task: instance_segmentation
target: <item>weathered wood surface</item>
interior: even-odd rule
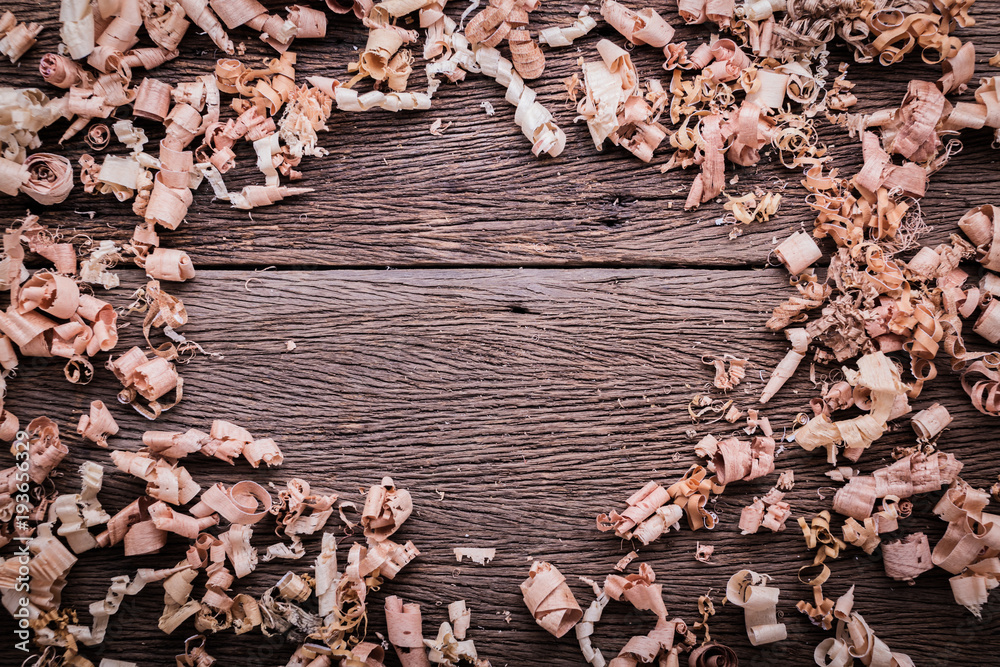
[[[720,203],[710,202],[691,214],[682,211],[694,171],[658,172],[670,155],[664,146],[649,166],[610,144],[597,153],[584,124],[574,124],[575,108],[566,105],[563,79],[579,71],[577,57],[598,58],[595,45],[601,37],[617,37],[601,20],[598,29],[569,48],[547,50],[547,68],[541,80],[531,83],[569,137],[566,151],[558,158],[535,159],[513,120],[513,108],[503,100],[503,88],[478,74],[457,85],[443,83],[428,112],[390,114],[379,110],[360,115],[334,111],[321,142],[331,155],[303,160],[301,185],[317,189],[313,194],[249,214],[230,210],[203,185],[184,225],[178,231],[163,233],[163,245],[186,249],[198,266],[404,267],[461,264],[479,266],[705,266],[764,265],[774,237],[781,238],[814,219],[804,203],[799,173],[783,168],[775,156],[750,169],[727,166],[727,178],[740,177],[728,190],[736,196],[779,179],[790,184],[779,215],[769,223],[752,226],[735,242],[726,238],[731,228],[714,224],[724,212]],[[921,209],[935,231],[926,237],[932,244],[945,239],[963,211],[991,199],[1000,185],[1000,171],[989,131],[965,135],[965,150],[934,178]],[[108,197],[93,198],[79,191],[46,214],[47,221],[103,238],[128,239],[136,221],[129,206]],[[366,32],[353,17],[332,17],[327,40],[297,40],[299,82],[313,73],[346,78],[346,67],[365,44]],[[910,78],[937,79],[941,67],[922,64],[915,53],[898,67],[852,66],[850,78],[858,83],[859,112],[899,105]],[[0,66],[7,83],[40,87],[52,96],[61,92],[40,79],[36,68],[40,56],[58,44],[57,1],[20,9],[18,18],[39,20],[49,26],[18,67]],[[210,72],[219,54],[209,40],[191,30],[181,57],[151,74],[171,82]],[[1000,46],[1000,17],[988,3],[973,6],[976,24],[957,33],[977,45],[977,77],[998,73],[985,62]],[[832,147],[844,174],[853,174],[860,164],[860,150],[843,131],[818,118],[821,135]],[[534,29],[571,22],[580,3],[545,3],[531,16]],[[226,177],[231,188],[263,181],[249,145],[239,144],[237,168]],[[631,53],[642,77],[668,79],[659,50],[640,46]],[[247,30],[235,30],[234,39],[246,41],[248,63],[274,55]],[[9,219],[33,203],[24,195],[0,198],[0,213]],[[697,44],[708,36],[705,27],[680,27],[676,40]],[[454,122],[442,137],[432,136],[428,130],[434,119]],[[79,136],[64,147],[73,160],[87,150]],[[410,89],[419,90],[426,86],[422,66],[416,66]],[[152,151],[159,137],[155,123],[138,120],[150,135]],[[675,5],[653,3],[676,26]],[[850,56],[839,47],[832,54],[829,69]],[[63,121],[43,135],[57,140],[67,125]],[[487,118],[481,103],[492,102],[497,115]],[[73,211],[97,211],[93,221]],[[465,5],[447,8],[457,18]],[[116,142],[104,152],[124,152]],[[972,99],[972,90],[955,99]],[[131,117],[127,106],[118,115]]]
[[[517,592],[532,557],[550,560],[563,571],[584,607],[592,596],[576,575],[602,579],[630,546],[594,528],[596,514],[623,506],[624,499],[650,478],[670,482],[696,461],[685,429],[724,434],[732,425],[692,425],[686,403],[713,377],[700,356],[732,352],[770,369],[787,348],[781,337],[761,330],[770,309],[789,293],[781,270],[463,270],[205,272],[174,290],[188,305],[192,321],[182,332],[222,359],[199,357],[183,369],[185,401],[154,425],[112,401],[116,386],[106,369],[88,387],[73,389],[62,380],[59,364],[36,367],[11,381],[8,407],[24,419],[43,412],[59,421],[71,450],[58,485],[68,492],[78,483],[76,467],[89,458],[106,465],[103,505],[115,511],[142,492],[143,484],[113,470],[107,451],[79,440],[73,426],[93,398],[108,400],[123,430],[111,447],[137,450],[143,429],[206,428],[213,418],[229,419],[278,441],[286,455],[284,467],[258,471],[198,457],[187,463],[202,484],[248,478],[280,484],[294,475],[351,500],[386,473],[413,493],[416,510],[399,535],[416,543],[423,555],[371,598],[372,632],[383,631],[381,602],[392,593],[423,604],[425,634],[446,618],[446,603],[465,598],[473,611],[472,639],[494,665],[582,665],[573,634],[556,642],[533,623]],[[721,525],[713,532],[681,530],[642,550],[640,559],[655,566],[671,613],[694,622],[697,596],[713,588],[718,610],[711,634],[733,647],[745,665],[810,664],[813,647],[828,634],[814,628],[793,607],[809,591],[795,580],[796,569],[810,558],[793,518],[786,533],[739,537],[739,509],[773,485],[777,473],[754,483],[733,485],[716,503]],[[879,561],[854,549],[833,564],[828,593],[835,596],[857,583],[857,608],[892,649],[908,652],[920,665],[978,665],[990,663],[998,653],[998,615],[988,605],[982,623],[953,603],[944,571],[927,572],[912,587],[888,580]],[[995,482],[996,423],[972,410],[954,375],[945,372],[913,406],[944,402],[956,419],[939,443],[967,463],[962,476],[978,487]],[[170,665],[191,624],[167,638],[154,628],[163,603],[158,586],[127,602],[100,650],[87,655],[135,659],[150,665]],[[744,566],[775,576],[789,640],[756,650],[747,642],[741,609],[717,604],[728,577]],[[78,609],[103,596],[111,576],[179,560],[186,541],[177,537],[161,556],[123,559],[120,547],[85,553],[72,573],[64,601]],[[794,469],[797,486],[787,495],[797,517],[829,507],[831,488],[823,458],[791,445],[777,458],[777,471]],[[272,640],[223,633],[208,640],[221,665],[281,665],[292,649]],[[595,642],[612,656],[630,635],[648,632],[652,617],[611,604]],[[780,433],[814,392],[804,369],[765,410]],[[303,570],[315,558],[319,544],[311,539],[307,559],[266,564],[233,588],[259,593],[287,569]],[[914,442],[906,418],[863,457],[859,467],[868,472],[886,463],[892,446]],[[934,543],[944,532],[927,498],[903,524],[903,532],[926,531]],[[451,550],[456,546],[495,546],[499,555],[490,566],[456,565]],[[731,398],[749,407],[761,386],[754,369]],[[112,297],[122,304],[143,279],[136,271],[123,271],[123,285]],[[692,558],[698,540],[716,545],[714,564],[702,565]],[[256,528],[255,544],[270,544],[273,525],[268,519]],[[123,329],[123,347],[140,342],[141,332],[134,326]]]

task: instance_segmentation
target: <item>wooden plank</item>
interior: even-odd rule
[[[756,186],[773,187],[777,178],[789,183],[780,214],[769,223],[756,225],[735,242],[726,238],[731,228],[714,224],[725,213],[718,202],[686,214],[682,209],[694,172],[658,172],[670,154],[664,148],[648,166],[612,145],[597,153],[584,124],[574,124],[575,110],[565,104],[564,78],[578,71],[577,57],[597,58],[595,42],[613,34],[603,21],[599,29],[570,49],[550,51],[544,79],[532,84],[569,137],[566,152],[557,159],[534,159],[498,84],[473,74],[460,85],[443,84],[430,111],[415,113],[334,113],[320,142],[331,155],[304,160],[302,185],[316,188],[316,193],[247,215],[214,202],[206,184],[199,192],[186,222],[178,231],[163,233],[163,244],[188,250],[197,265],[356,267],[465,265],[482,266],[596,265],[637,266],[763,266],[773,241],[812,221],[798,177],[772,157],[751,168],[726,167],[732,194],[743,194]],[[989,131],[964,136],[965,150],[934,178],[922,206],[924,216],[936,230],[926,238],[932,244],[946,239],[960,215],[971,206],[987,202],[1000,184],[1000,173]],[[47,222],[100,238],[128,239],[136,220],[128,203],[88,196],[78,189],[66,202],[45,212]],[[332,17],[326,41],[297,41],[299,81],[312,74],[346,77],[346,66],[365,44],[365,31],[354,18]],[[937,79],[939,68],[910,60],[898,67],[851,66],[851,79],[858,83],[859,112],[899,104],[911,78]],[[47,0],[36,8],[24,8],[22,18],[43,20],[51,25],[19,67],[0,64],[0,74],[14,85],[40,86],[52,96],[60,91],[41,82],[34,68],[42,53],[54,49],[59,38],[51,20],[59,3]],[[977,3],[972,11],[977,25],[957,31],[962,38],[974,40],[980,55],[977,77],[997,73],[984,61],[1000,48],[1000,18],[993,3]],[[154,76],[171,82],[210,72],[218,54],[206,37],[192,33],[181,58],[155,71]],[[832,145],[843,174],[853,174],[861,162],[857,144],[821,118],[816,121],[822,137]],[[237,168],[226,178],[231,188],[262,181],[249,145],[239,146]],[[631,52],[642,76],[666,78],[659,51],[643,46]],[[577,6],[545,5],[531,16],[533,27],[568,23]],[[273,56],[244,29],[233,32],[247,43],[246,63]],[[23,196],[0,198],[0,213],[9,220],[34,203]],[[707,37],[703,27],[683,27],[676,37],[696,44]],[[427,130],[435,118],[454,123],[441,138]],[[87,149],[78,137],[63,148],[73,161]],[[64,132],[65,121],[43,133],[47,147]],[[155,123],[138,121],[150,133],[152,151],[159,136]],[[426,84],[419,65],[410,86],[417,91]],[[830,71],[849,54],[839,47],[831,57]],[[497,114],[488,118],[480,104],[491,102]],[[93,221],[73,211],[96,211]],[[457,18],[463,6],[448,7]],[[118,115],[130,117],[127,106]]]
[[[154,425],[160,429],[206,428],[212,418],[232,419],[257,434],[274,436],[286,454],[285,466],[269,471],[192,458],[189,469],[202,484],[251,478],[281,484],[293,475],[357,501],[357,490],[388,474],[414,494],[416,511],[399,535],[416,543],[423,555],[370,599],[376,611],[387,594],[422,602],[428,635],[445,617],[444,604],[464,597],[474,612],[471,636],[494,665],[582,665],[573,637],[554,640],[533,624],[517,593],[532,556],[557,563],[585,606],[591,595],[576,575],[602,579],[630,546],[594,528],[596,514],[622,506],[626,497],[649,479],[671,481],[695,461],[686,431],[725,433],[733,427],[691,425],[685,406],[713,375],[700,362],[701,355],[732,352],[770,369],[786,349],[781,337],[761,329],[770,309],[790,292],[780,271],[578,270],[439,270],[300,272],[207,272],[176,289],[192,313],[184,333],[223,359],[199,357],[182,369],[187,389],[183,403]],[[744,566],[775,576],[790,640],[757,650],[748,645],[740,609],[719,604],[711,635],[735,648],[745,664],[810,664],[813,647],[827,635],[810,625],[793,607],[809,591],[795,580],[796,569],[811,558],[793,521],[785,533],[739,537],[739,510],[776,481],[774,476],[734,486],[715,505],[721,524],[714,532],[681,530],[640,551],[662,579],[670,613],[695,621],[695,598],[712,588],[717,601],[730,575]],[[1000,649],[1000,617],[987,605],[983,623],[953,603],[944,571],[926,573],[911,587],[887,579],[878,560],[853,549],[831,566],[830,596],[857,583],[857,608],[889,646],[924,662],[978,664]],[[108,452],[78,440],[72,425],[94,397],[112,402],[116,387],[104,369],[89,387],[67,387],[56,363],[27,369],[11,381],[8,407],[25,420],[43,411],[59,421],[71,450],[58,486],[68,491],[77,484],[76,467],[87,458],[111,466]],[[943,402],[956,418],[939,443],[967,463],[962,476],[978,487],[995,482],[996,423],[973,411],[954,375],[945,370],[913,407]],[[167,664],[191,630],[189,624],[169,638],[154,630],[162,599],[153,585],[116,618],[100,655]],[[71,575],[65,602],[79,609],[103,595],[110,576],[180,559],[185,541],[177,538],[161,557],[122,559],[120,548],[85,553]],[[797,517],[829,508],[831,490],[823,459],[791,445],[778,458],[777,471],[793,469],[797,484],[788,497]],[[221,665],[279,665],[291,650],[276,640],[220,634],[208,642]],[[649,630],[651,617],[611,605],[595,642],[613,655],[629,636]],[[765,411],[780,432],[815,393],[803,370]],[[115,511],[141,492],[142,484],[106,468],[104,506]],[[905,419],[861,459],[864,472],[886,464],[892,446],[914,443]],[[123,429],[111,446],[135,450],[148,423],[122,406],[111,406]],[[934,543],[944,533],[927,497],[903,525],[903,532],[926,531]],[[499,557],[487,568],[453,562],[453,546],[496,546]],[[271,562],[236,585],[258,594],[290,566]],[[761,384],[754,371],[731,398],[748,408]],[[713,565],[701,565],[692,558],[698,540],[717,546]],[[143,280],[135,271],[126,271],[115,299],[121,302]],[[123,345],[135,344],[141,335],[135,325],[123,329]],[[268,545],[271,523],[258,527],[255,544]],[[319,550],[311,539],[307,558],[291,567],[301,571]],[[370,632],[383,631],[381,610],[372,612]]]

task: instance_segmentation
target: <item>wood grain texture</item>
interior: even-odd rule
[[[195,281],[176,287],[192,314],[184,333],[223,358],[200,357],[183,368],[185,401],[154,426],[159,429],[206,428],[212,418],[226,418],[277,440],[287,456],[283,467],[262,471],[196,458],[187,463],[199,482],[306,478],[316,487],[358,501],[359,491],[388,474],[413,493],[416,511],[399,535],[416,543],[423,555],[370,599],[375,610],[390,593],[423,603],[425,634],[446,618],[445,604],[465,598],[473,611],[472,639],[494,665],[583,665],[573,634],[555,641],[533,623],[517,591],[532,558],[548,559],[560,568],[585,607],[592,596],[576,575],[602,579],[630,547],[593,526],[597,513],[623,507],[624,499],[649,479],[672,481],[695,461],[685,429],[725,434],[731,425],[693,426],[686,414],[687,401],[713,377],[699,357],[726,352],[747,356],[768,370],[787,349],[781,337],[761,330],[771,308],[789,293],[781,271],[627,270],[465,270],[202,272]],[[773,485],[777,475],[733,486],[715,505],[721,524],[714,532],[683,530],[641,550],[641,558],[657,569],[671,613],[695,621],[696,597],[713,588],[718,607],[711,634],[737,650],[744,665],[810,665],[813,647],[826,636],[795,611],[794,603],[810,591],[795,581],[795,570],[811,557],[793,520],[785,533],[739,537],[739,509]],[[983,665],[999,652],[1000,617],[987,605],[982,623],[953,603],[944,571],[927,572],[912,587],[888,580],[879,561],[853,549],[833,565],[828,594],[838,595],[857,583],[856,607],[891,648],[909,653],[921,665]],[[102,500],[115,511],[141,492],[143,484],[111,469],[109,453],[79,439],[73,430],[80,413],[95,397],[113,402],[114,381],[104,369],[89,387],[70,388],[55,364],[27,370],[11,382],[9,407],[24,420],[44,411],[60,423],[71,451],[58,486],[69,491],[77,484],[76,467],[89,458],[107,466]],[[967,463],[962,476],[978,487],[995,482],[996,422],[974,412],[954,377],[945,371],[913,405],[917,409],[942,401],[956,418],[939,443]],[[191,624],[167,638],[154,628],[162,605],[158,586],[152,586],[123,608],[102,648],[87,655],[137,659],[148,665],[170,665]],[[774,576],[781,589],[780,609],[789,627],[789,640],[756,650],[746,640],[741,609],[717,603],[728,577],[745,566]],[[172,538],[163,556],[122,559],[120,547],[85,553],[72,573],[64,601],[78,609],[103,596],[110,576],[180,559],[186,540]],[[794,469],[793,518],[828,508],[831,490],[823,458],[790,446],[777,458],[777,471]],[[281,665],[292,649],[276,641],[225,633],[209,638],[209,648],[222,665]],[[648,632],[652,617],[609,606],[595,642],[612,656],[631,634]],[[814,392],[802,371],[765,410],[780,433]],[[288,568],[301,570],[316,556],[319,544],[313,539],[303,562],[266,564],[236,586],[258,594]],[[892,446],[914,442],[906,418],[860,461],[865,472],[886,464]],[[117,404],[111,406],[123,430],[111,447],[135,450],[150,423]],[[904,533],[925,530],[934,542],[944,533],[927,497],[903,526]],[[454,563],[454,546],[495,546],[499,556],[487,567]],[[760,387],[756,369],[731,397],[747,407]],[[122,304],[143,277],[127,270],[113,300]],[[716,545],[714,564],[702,565],[692,558],[698,540]],[[257,526],[254,544],[270,544],[273,524],[268,520]],[[123,329],[123,346],[139,342],[138,327]],[[374,612],[370,631],[383,632],[381,611]]]
[[[460,264],[476,266],[763,266],[775,237],[779,239],[815,219],[804,204],[798,173],[786,170],[774,156],[749,169],[727,166],[727,179],[740,179],[727,187],[733,195],[787,181],[787,197],[776,219],[753,227],[735,242],[726,238],[731,228],[714,224],[725,211],[714,201],[689,214],[682,211],[694,171],[658,172],[670,155],[664,147],[649,166],[610,144],[597,153],[584,123],[574,124],[575,108],[566,105],[563,79],[578,71],[577,57],[598,58],[595,45],[602,36],[623,40],[601,21],[597,30],[567,49],[548,50],[545,75],[532,85],[569,137],[566,151],[558,159],[535,159],[513,120],[513,108],[503,100],[503,89],[493,81],[474,74],[458,85],[443,84],[428,112],[390,114],[377,110],[365,114],[333,113],[320,143],[331,152],[325,159],[305,158],[301,185],[316,188],[315,193],[249,214],[230,210],[203,185],[181,229],[163,234],[164,246],[187,249],[197,266],[293,266],[374,268]],[[934,177],[921,209],[935,231],[926,238],[931,243],[943,241],[965,209],[989,201],[1000,186],[1000,170],[988,131],[964,136],[965,150]],[[66,202],[46,212],[46,222],[103,238],[128,239],[136,221],[128,203],[85,195],[79,189]],[[365,44],[366,32],[353,17],[331,17],[327,40],[297,40],[299,82],[311,74],[347,77],[346,68]],[[858,83],[859,112],[899,105],[910,78],[937,79],[941,70],[913,57],[897,67],[852,66],[850,78]],[[43,82],[37,74],[38,59],[58,43],[55,0],[20,9],[19,18],[39,20],[49,26],[18,67],[0,64],[0,75],[14,86],[39,86],[52,96],[61,92]],[[151,74],[172,83],[211,71],[219,54],[207,38],[190,31],[182,56]],[[971,10],[978,23],[957,33],[977,44],[977,77],[998,73],[985,62],[1000,46],[1000,17],[981,1]],[[819,118],[817,125],[845,175],[860,166],[860,147],[842,131]],[[237,168],[226,177],[231,188],[263,182],[248,144],[239,145]],[[531,18],[534,29],[571,22],[579,5],[546,2]],[[640,46],[631,53],[642,77],[667,79],[659,50]],[[248,64],[273,55],[246,29],[232,32],[246,43]],[[0,197],[0,214],[10,219],[34,203],[23,195],[16,198]],[[696,44],[708,37],[705,27],[680,27],[676,39]],[[74,160],[87,149],[80,136],[66,144],[66,154]],[[428,130],[434,119],[454,122],[442,137],[432,136]],[[43,133],[48,142],[58,138],[67,125],[64,121]],[[421,65],[410,80],[413,91],[426,86]],[[154,143],[159,137],[157,124],[139,119]],[[832,55],[829,70],[850,56],[840,47]],[[673,23],[678,25],[673,4],[657,7]],[[487,118],[481,103],[491,102],[497,115]],[[454,3],[447,11],[457,17],[465,7]],[[92,220],[73,211],[97,211]],[[125,152],[117,142],[105,152]],[[971,90],[955,100],[973,99]],[[117,115],[130,118],[129,106]]]

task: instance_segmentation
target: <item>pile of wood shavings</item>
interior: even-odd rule
[[[282,455],[272,438],[257,438],[235,424],[216,419],[209,432],[145,432],[143,451],[112,450],[112,459],[119,470],[148,482],[145,493],[112,517],[104,511],[98,498],[104,475],[102,466],[88,461],[81,469],[81,493],[43,495],[31,508],[29,520],[2,535],[4,541],[21,540],[28,558],[13,557],[0,562],[0,588],[6,601],[17,588],[21,566],[30,572],[32,585],[26,601],[35,644],[46,649],[41,664],[86,667],[94,665],[80,651],[104,642],[110,618],[119,612],[125,596],[135,596],[149,584],[162,581],[165,605],[157,627],[168,635],[192,617],[200,637],[188,639],[177,664],[204,667],[215,662],[206,649],[205,635],[232,630],[236,635],[258,631],[299,645],[288,665],[383,665],[383,647],[365,640],[368,593],[396,575],[421,553],[410,540],[400,544],[392,539],[414,510],[410,494],[387,477],[368,489],[357,523],[348,519],[344,510],[358,510],[356,503],[313,491],[306,480],[292,478],[274,501],[266,488],[248,479],[227,487],[219,482],[204,489],[178,460],[197,453],[231,463],[240,456],[253,466],[282,464]],[[127,557],[159,552],[172,535],[190,540],[185,558],[173,567],[113,577],[106,599],[90,605],[91,625],[80,624],[75,612],[61,607],[61,594],[79,554],[95,548],[122,549]],[[419,605],[402,603],[393,595],[384,602],[390,642],[407,664],[458,665],[461,660],[488,667],[466,635],[472,615],[462,600],[449,605],[449,617],[434,640],[422,638]],[[235,582],[253,572],[260,560],[303,558],[302,538],[323,531],[339,504],[340,518],[349,534],[359,525],[366,541],[351,543],[342,573],[337,563],[338,534],[323,532],[322,549],[309,574],[290,571],[259,596],[233,591]],[[39,417],[16,444],[33,455],[25,479],[40,485],[68,452],[53,421]],[[116,433],[117,426],[97,401],[79,425],[88,438]],[[262,556],[251,542],[254,527],[273,515],[278,536],[289,539],[269,546]],[[2,473],[13,487],[0,502],[21,501],[19,467]],[[200,599],[195,593],[202,570],[206,574]],[[104,660],[100,665],[136,665]],[[96,536],[88,529],[101,526],[105,529]]]
[[[961,325],[979,311],[971,329],[994,346],[1000,338],[1000,221],[989,203],[964,213],[949,244],[919,248],[919,197],[956,151],[962,129],[1000,128],[999,77],[982,79],[971,103],[946,99],[967,89],[975,69],[974,47],[952,33],[973,24],[968,1],[884,3],[680,0],[679,19],[725,32],[697,45],[673,42],[674,29],[658,11],[604,0],[599,15],[627,41],[601,39],[568,86],[598,151],[609,141],[648,163],[662,147],[674,151],[663,169],[698,167],[685,207],[691,210],[726,193],[733,221],[745,226],[777,214],[782,195],[773,192],[725,193],[727,163],[750,167],[771,151],[790,169],[802,170],[816,219],[813,233],[797,232],[774,249],[799,292],[776,310],[767,328],[786,333],[792,346],[759,397],[766,404],[811,351],[815,362],[844,364],[844,379],[825,384],[789,441],[856,462],[937,376],[936,358],[942,350],[978,411],[1000,417],[1000,352],[968,352]],[[501,85],[534,155],[561,155],[567,137],[526,82],[543,76],[547,48],[568,47],[598,25],[585,7],[574,20],[530,34],[530,15],[539,3],[493,0],[461,29],[435,0],[327,1],[335,13],[354,12],[370,32],[348,81],[319,76],[297,83],[292,40],[326,37],[326,13],[298,5],[273,15],[256,1],[126,0],[104,3],[64,0],[60,16],[65,53],[44,54],[38,67],[45,82],[68,92],[53,99],[36,89],[0,88],[0,191],[50,205],[64,201],[74,185],[72,164],[57,154],[39,152],[39,131],[61,118],[73,121],[61,142],[85,130],[88,147],[100,152],[115,138],[129,153],[80,158],[80,178],[85,191],[130,200],[140,220],[130,243],[119,249],[101,243],[77,269],[78,250],[28,217],[5,234],[2,282],[11,304],[0,317],[0,361],[6,378],[23,356],[65,356],[69,381],[84,382],[95,372],[88,358],[116,347],[118,312],[80,289],[81,284],[113,285],[107,269],[129,255],[151,278],[131,309],[145,313],[144,334],[162,326],[171,343],[126,351],[108,363],[125,388],[119,398],[153,420],[181,399],[183,383],[173,362],[193,346],[175,331],[188,320],[183,304],[162,290],[159,281],[192,280],[196,271],[184,250],[161,247],[158,228],[177,229],[206,179],[216,198],[244,211],[310,192],[284,183],[301,179],[300,160],[326,154],[317,139],[332,111],[427,110],[440,83],[480,73]],[[201,488],[177,460],[191,453],[272,465],[282,460],[275,444],[218,421],[210,434],[147,432],[145,452],[115,452],[115,465],[148,483],[146,495],[112,518],[100,508],[101,466],[84,465],[80,494],[50,496],[36,491],[66,454],[54,422],[39,416],[17,442],[31,452],[31,468],[4,471],[0,503],[20,502],[20,482],[30,482],[30,522],[6,527],[2,539],[29,539],[36,581],[33,625],[49,664],[90,665],[78,648],[99,643],[122,598],[163,580],[165,632],[194,615],[199,633],[273,631],[301,644],[289,665],[381,665],[383,648],[363,640],[366,593],[418,555],[415,546],[389,540],[413,506],[388,478],[370,489],[360,518],[368,543],[352,545],[344,574],[337,572],[334,537],[326,538],[312,578],[290,572],[260,598],[225,593],[234,579],[250,573],[257,562],[249,528],[271,511],[289,542],[269,546],[262,559],[302,557],[300,536],[323,529],[337,497],[310,493],[308,481],[291,479],[276,503],[254,482],[208,488],[186,514],[174,509],[197,498]],[[961,463],[933,444],[951,417],[932,405],[912,418],[920,444],[871,477],[849,474],[831,509],[850,518],[838,538],[830,529],[828,512],[799,522],[815,560],[798,574],[815,598],[798,606],[816,624],[838,632],[816,648],[817,664],[908,665],[909,657],[889,650],[853,609],[853,590],[833,602],[821,593],[832,561],[851,545],[870,553],[882,546],[887,575],[910,582],[934,564],[950,571],[956,601],[977,614],[1000,578],[996,531],[979,534],[989,496],[960,480]],[[692,665],[736,664],[731,648],[697,641],[682,619],[668,620],[652,567],[642,563],[636,575],[610,575],[584,613],[554,565],[538,561],[522,586],[526,604],[539,625],[559,637],[575,626],[585,658],[596,667],[606,663],[589,638],[608,600],[626,601],[657,616],[655,629],[630,641],[610,664],[675,663],[684,652]],[[626,501],[627,509],[598,517],[598,528],[647,545],[687,520],[690,529],[712,529],[717,518],[705,505],[731,482],[770,476],[779,449],[768,419],[748,408],[746,434],[753,439],[705,436],[695,450],[707,460],[666,489],[653,480]],[[107,599],[92,605],[93,627],[81,626],[58,599],[77,552],[123,542],[126,555],[157,551],[171,532],[194,541],[184,563],[113,580]],[[827,44],[837,37],[850,45],[857,61],[892,65],[919,48],[923,60],[943,66],[937,82],[914,80],[897,108],[859,115],[845,65],[830,83]],[[457,602],[434,640],[422,638],[420,608],[392,596],[385,601],[390,641],[405,665],[481,663],[466,635],[469,610]],[[258,70],[230,57],[219,60],[214,71],[173,86],[134,71],[151,70],[177,57],[192,22],[229,56],[237,55],[230,31],[249,27],[279,54]],[[753,646],[785,639],[774,613],[778,594],[763,575],[743,570],[728,580],[727,599],[745,610],[748,637]],[[922,533],[883,545],[879,535],[895,529],[911,495],[949,487],[936,509],[949,530],[933,551]],[[865,166],[850,178],[839,175],[816,130],[823,118],[859,137]],[[744,510],[740,528],[783,530],[790,511],[777,486]],[[8,11],[0,19],[0,52],[15,63],[30,51],[42,26],[21,23]],[[233,146],[242,139],[252,144],[264,183],[230,192],[223,176],[237,166]],[[628,47],[662,49],[670,81],[641,80]],[[104,403],[95,403],[78,430],[103,447],[118,428]],[[399,23],[416,12],[423,31],[428,90],[407,91],[419,34]],[[101,123],[126,104],[138,118],[164,124],[167,132],[154,157],[142,128],[129,120]],[[191,638],[177,664],[211,665],[204,639]],[[30,277],[23,268],[24,243],[55,266]],[[720,357],[715,386],[728,392],[744,377]],[[824,255],[814,238],[829,238],[837,246],[823,279],[814,268]],[[0,438],[17,438],[18,417],[0,412]],[[16,585],[16,560],[0,565],[0,590]],[[730,400],[718,417],[733,424],[745,414]],[[208,575],[202,600],[190,599],[200,569]],[[978,281],[960,266],[972,259],[981,265]],[[834,421],[833,413],[852,408],[864,414]],[[136,48],[141,29],[156,46]],[[301,608],[315,593],[319,614]],[[223,519],[230,525],[224,533],[206,533]],[[225,94],[236,116],[223,120]]]

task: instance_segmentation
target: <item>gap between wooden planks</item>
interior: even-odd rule
[[[73,430],[80,414],[95,397],[107,401],[123,429],[111,447],[136,450],[144,429],[206,428],[213,418],[228,419],[278,441],[287,458],[283,467],[258,471],[197,457],[185,462],[201,484],[248,479],[279,484],[296,475],[351,500],[386,473],[413,492],[416,511],[399,535],[420,547],[423,555],[371,597],[371,634],[383,631],[381,605],[387,594],[422,603],[426,636],[446,617],[446,603],[466,598],[473,613],[472,639],[494,665],[581,665],[573,633],[556,641],[533,623],[517,592],[532,557],[550,560],[565,573],[584,607],[592,596],[576,575],[602,579],[630,546],[595,530],[594,516],[615,507],[648,479],[672,481],[694,462],[686,404],[713,376],[699,357],[726,352],[747,356],[766,370],[786,351],[784,340],[761,329],[770,309],[789,293],[783,271],[577,270],[418,270],[301,272],[207,271],[173,290],[188,304],[192,322],[181,331],[224,359],[199,357],[181,369],[187,397],[155,424],[114,403],[115,382],[104,369],[90,386],[73,388],[61,378],[60,364],[39,365],[11,381],[9,408],[25,420],[43,412],[58,420],[70,449],[57,484],[63,493],[77,489],[79,463],[92,458],[107,467],[102,502],[115,512],[142,492],[143,484],[114,469],[107,451],[80,440]],[[712,636],[734,648],[746,665],[811,664],[812,649],[826,636],[795,610],[794,603],[811,592],[795,580],[796,569],[811,557],[792,518],[785,533],[740,537],[737,525],[740,509],[767,490],[782,470],[795,469],[796,488],[787,495],[795,517],[827,509],[832,491],[824,458],[788,444],[771,477],[733,486],[717,501],[718,530],[672,533],[639,552],[658,572],[671,613],[694,623],[696,597],[713,588],[719,613],[711,624]],[[909,653],[918,664],[977,665],[998,652],[998,617],[987,604],[982,623],[953,603],[944,571],[927,572],[912,587],[887,579],[878,560],[853,549],[833,564],[827,593],[835,597],[857,583],[856,607],[892,649]],[[945,372],[913,406],[944,402],[956,419],[939,443],[967,463],[962,476],[978,487],[995,482],[996,423],[974,411],[953,374]],[[85,654],[168,665],[193,630],[190,621],[170,637],[155,629],[162,606],[161,588],[154,585],[123,606],[102,646]],[[718,604],[728,577],[744,566],[776,577],[789,640],[757,650],[747,642],[741,609]],[[71,574],[63,602],[79,610],[104,596],[111,576],[172,564],[182,557],[187,541],[173,538],[161,555],[124,559],[120,547],[84,553]],[[209,637],[208,648],[223,665],[282,665],[294,648],[255,634],[238,637],[225,632]],[[595,642],[611,657],[631,635],[648,632],[653,618],[612,604]],[[814,393],[805,367],[765,410],[779,432]],[[233,588],[259,594],[288,569],[305,571],[319,551],[313,538],[302,561],[265,563]],[[886,464],[891,447],[914,442],[905,417],[896,431],[879,440],[858,465],[866,472]],[[928,498],[903,525],[903,533],[925,530],[935,543],[946,525],[932,516]],[[496,546],[499,556],[486,568],[453,561],[454,546]],[[731,398],[750,408],[761,385],[754,369]],[[111,299],[121,303],[145,278],[136,270],[126,270]],[[697,540],[716,545],[715,564],[704,566],[693,559]],[[273,522],[267,519],[254,530],[256,546],[273,542]],[[141,340],[138,326],[122,330],[121,350]],[[696,426],[698,433],[724,433],[734,426]],[[0,636],[12,629],[5,613]]]

